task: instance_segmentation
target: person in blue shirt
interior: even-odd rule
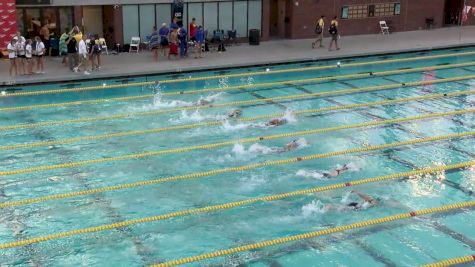
[[[195,36],[196,40],[196,49],[195,49],[197,54],[195,54],[195,58],[202,58],[202,50],[203,46],[205,43],[205,34],[202,26],[199,26]]]
[[[187,56],[187,50],[188,46],[187,41],[187,32],[185,28],[183,27],[182,26],[179,30],[178,34],[179,38],[180,52],[180,56],[183,57]]]

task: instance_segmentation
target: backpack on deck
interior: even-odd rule
[[[329,28],[329,33],[332,34],[332,35],[337,34],[337,28],[335,24],[331,24]]]
[[[322,33],[322,29],[320,25],[320,23],[317,23],[315,30],[316,35],[317,34],[321,34]]]

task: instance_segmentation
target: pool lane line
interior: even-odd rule
[[[48,141],[43,141],[10,145],[0,146],[0,151],[5,150],[11,150],[47,146],[74,143],[84,141],[89,141],[131,136],[161,133],[162,132],[179,130],[190,129],[201,127],[209,127],[222,125],[223,121],[219,121],[203,122],[172,126],[169,127],[155,128],[143,130],[127,131],[104,134],[79,137]],[[360,104],[354,104],[313,109],[293,111],[294,115],[299,116],[305,115],[311,113],[319,113],[323,112],[357,108],[397,104],[411,101],[426,100],[431,100],[441,98],[452,97],[475,94],[475,90],[464,91],[449,93],[443,93],[427,95],[422,96],[379,101]],[[260,115],[260,116],[236,119],[238,121],[243,122],[247,122],[283,116],[285,113],[275,113],[277,114]],[[450,114],[439,115],[441,116],[445,116]]]
[[[93,159],[72,162],[49,165],[45,165],[35,166],[23,169],[19,169],[4,171],[0,171],[0,177],[28,173],[33,173],[52,170],[69,168],[113,162],[134,159],[138,159],[169,154],[185,153],[196,150],[209,149],[213,149],[238,143],[246,143],[257,142],[265,140],[271,140],[290,137],[295,137],[312,134],[318,134],[342,130],[381,125],[398,123],[403,122],[443,116],[450,116],[471,113],[475,112],[475,109],[464,109],[460,110],[438,113],[426,114],[407,118],[391,119],[380,121],[379,120],[355,124],[335,126],[336,127],[323,128],[299,131],[265,136],[238,139],[219,142],[168,149],[152,151],[147,151],[111,157],[104,157]]]
[[[45,94],[58,93],[62,93],[97,90],[104,90],[116,88],[120,88],[134,86],[140,86],[153,85],[158,83],[161,84],[170,84],[174,83],[198,81],[215,79],[240,77],[260,75],[268,75],[286,73],[316,70],[334,69],[344,67],[354,67],[392,63],[403,62],[407,62],[430,59],[475,55],[475,52],[466,52],[462,53],[454,53],[430,56],[424,56],[401,59],[384,60],[364,62],[357,63],[341,64],[338,68],[337,64],[326,66],[320,66],[299,68],[295,68],[279,70],[262,71],[223,75],[208,76],[192,78],[163,80],[158,80],[147,82],[142,82],[123,84],[102,85],[82,87],[63,89],[44,90],[23,92],[3,95],[0,95],[0,98],[4,97]],[[438,65],[433,67],[439,67]]]
[[[460,133],[438,136],[420,139],[414,139],[406,141],[393,143],[389,143],[378,145],[361,147],[338,151],[315,154],[278,160],[267,161],[234,167],[228,167],[220,169],[213,169],[208,171],[198,172],[187,174],[171,176],[166,177],[109,186],[96,188],[92,188],[88,190],[77,191],[44,196],[26,199],[3,202],[0,203],[0,208],[4,208],[27,205],[37,203],[58,199],[63,199],[95,194],[106,192],[115,191],[139,187],[184,180],[188,180],[228,173],[240,172],[264,167],[290,164],[317,159],[320,159],[344,155],[373,151],[388,149],[402,146],[415,145],[420,144],[473,136],[475,132]]]
[[[428,168],[380,176],[331,185],[325,186],[315,187],[307,189],[265,196],[250,198],[238,201],[225,203],[197,208],[179,211],[153,216],[123,221],[114,223],[62,232],[26,239],[0,244],[0,249],[5,249],[29,245],[42,242],[74,236],[125,227],[133,225],[170,219],[173,218],[230,209],[249,205],[261,202],[267,202],[279,200],[297,196],[301,196],[325,191],[329,191],[372,183],[377,183],[389,180],[392,180],[409,176],[432,173],[440,171],[459,169],[474,165],[475,161],[468,161],[460,163],[443,166],[428,167]],[[475,201],[471,201],[473,202],[475,206]]]
[[[224,92],[236,90],[241,90],[250,88],[269,87],[280,85],[284,85],[288,83],[311,83],[323,81],[329,81],[345,79],[349,79],[366,78],[393,75],[408,73],[445,69],[466,67],[475,65],[473,62],[466,62],[464,63],[453,64],[438,66],[439,65],[432,66],[399,70],[394,70],[378,72],[369,72],[353,74],[349,74],[334,76],[328,76],[312,78],[292,80],[287,80],[274,82],[254,84],[250,84],[202,89],[187,90],[161,93],[162,96],[171,96],[212,92]],[[39,108],[61,106],[85,104],[86,103],[99,103],[116,100],[117,101],[122,101],[142,99],[153,97],[156,94],[146,94],[144,95],[102,99],[67,102],[63,103],[33,105]],[[71,89],[46,90],[42,91],[29,91],[0,95],[0,99],[3,98],[19,96],[33,96],[49,94],[53,94],[77,92],[81,92],[86,90],[78,90],[81,88],[75,88]],[[3,108],[0,111],[6,111],[32,109],[28,106],[19,106],[21,107]],[[94,87],[94,90],[105,89],[110,89],[106,86],[99,86],[98,88]]]
[[[421,265],[421,267],[445,267],[463,264],[466,263],[474,262],[475,260],[475,254],[471,255],[469,255],[440,261],[427,264]]]
[[[475,205],[475,201],[468,201],[466,202],[462,202],[430,208],[424,209],[373,219],[368,220],[325,229],[317,231],[288,236],[235,247],[202,254],[152,265],[149,267],[168,267],[180,265],[204,260],[238,253],[246,251],[259,249],[295,241],[303,240],[336,233],[345,232],[356,229],[366,228],[377,225],[385,224],[391,222],[427,215],[438,213],[443,213],[458,209],[473,208]]]
[[[12,125],[0,126],[0,131],[4,131],[18,129],[24,129],[47,126],[71,124],[74,123],[93,122],[97,121],[123,119],[138,116],[147,116],[170,113],[179,111],[225,107],[234,106],[242,106],[251,105],[257,103],[264,103],[294,100],[310,99],[323,96],[376,91],[407,87],[414,87],[430,83],[427,81],[416,81],[418,82],[413,82],[397,84],[392,84],[366,87],[351,89],[336,90],[320,92],[309,94],[302,94],[274,97],[270,98],[236,101],[199,106],[194,106],[178,107],[170,109],[160,109],[148,111],[119,114],[105,116],[87,117],[72,119],[52,121],[48,121],[33,123],[24,123]],[[431,84],[437,84],[469,79],[474,79],[475,75],[463,76],[430,81]]]

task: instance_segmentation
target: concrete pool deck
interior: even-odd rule
[[[191,56],[185,59],[169,60],[164,57],[159,59],[159,63],[153,62],[151,51],[142,51],[138,53],[122,53],[118,55],[102,55],[102,69],[87,76],[82,73],[71,73],[68,68],[63,66],[59,57],[47,58],[45,63],[46,69],[46,74],[36,74],[29,76],[18,76],[14,78],[9,77],[8,70],[9,65],[7,60],[0,62],[0,85],[11,84],[27,84],[43,82],[75,81],[83,79],[93,79],[178,72],[257,65],[312,60],[402,52],[471,45],[475,45],[475,26],[467,26],[462,28],[458,27],[442,28],[428,31],[424,30],[396,33],[384,36],[379,34],[342,37],[339,42],[341,47],[339,51],[328,52],[329,37],[324,40],[325,48],[311,49],[311,39],[291,40],[276,40],[263,42],[258,46],[251,46],[244,44],[229,47],[225,53],[204,53],[204,59],[195,59]]]

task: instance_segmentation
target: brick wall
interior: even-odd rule
[[[379,23],[380,20],[386,20],[390,27],[391,32],[404,31],[409,31],[422,29],[426,29],[426,18],[433,18],[435,28],[444,26],[444,16],[445,0],[375,0],[360,1],[354,0],[288,0],[287,7],[287,13],[290,20],[287,26],[289,26],[288,37],[293,39],[314,37],[314,29],[316,20],[322,15],[326,16],[325,22],[326,22],[324,33],[328,36],[327,28],[334,15],[341,17],[341,7],[345,5],[349,5],[365,3],[367,4],[388,3],[401,2],[401,14],[396,16],[366,18],[358,19],[339,19],[340,27],[339,31],[341,35],[373,34],[380,32]],[[471,14],[468,21],[463,25],[475,25],[475,16]],[[467,5],[475,6],[475,0],[466,0]]]

